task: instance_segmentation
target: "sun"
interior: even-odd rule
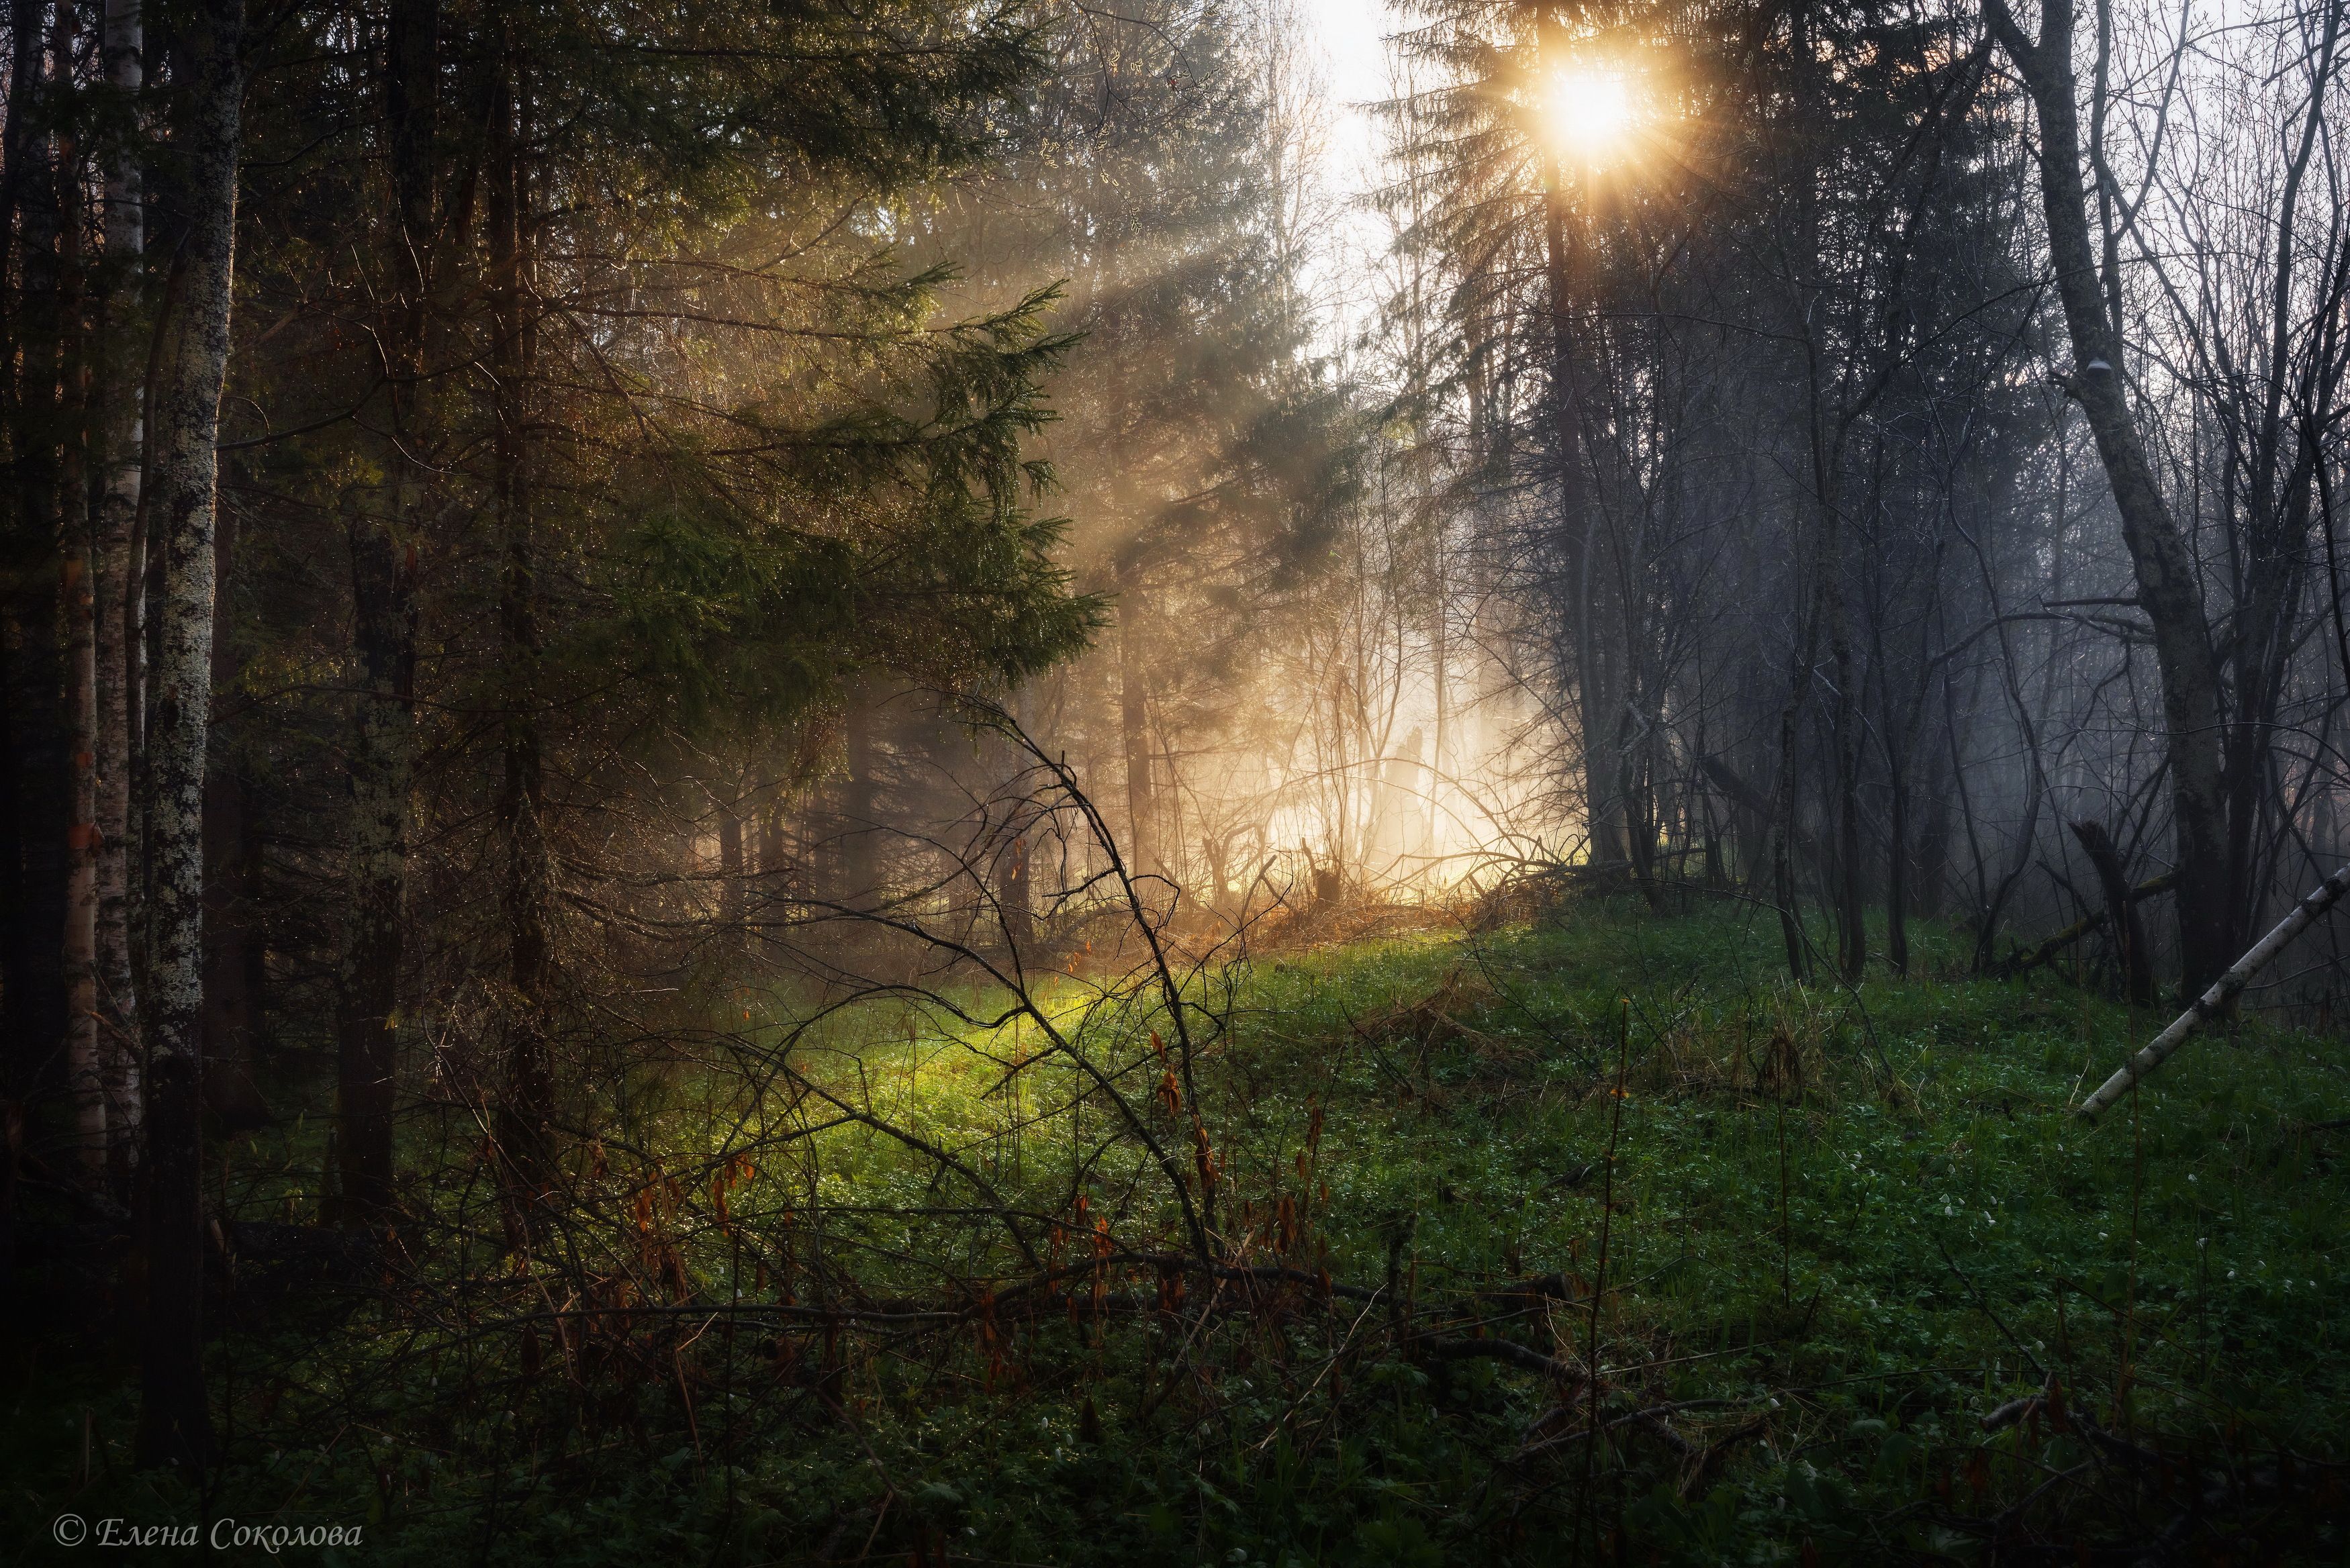
[[[1586,66],[1565,67],[1552,76],[1544,107],[1548,129],[1562,151],[1591,162],[1597,162],[1627,139],[1639,119],[1638,107],[1629,82],[1620,71]]]

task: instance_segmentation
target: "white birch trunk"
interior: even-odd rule
[[[93,430],[100,483],[93,520],[96,676],[97,981],[103,1081],[111,1140],[109,1161],[124,1176],[135,1162],[141,1096],[141,1054],[131,951],[132,898],[130,886],[132,717],[140,647],[143,587],[132,548],[140,491],[141,335],[134,331],[137,268],[144,247],[139,166],[120,145],[106,157],[103,200],[106,296],[98,350],[99,380],[93,389]],[[127,99],[141,87],[141,21],[137,0],[106,0],[103,39],[104,67],[109,87]]]
[[[65,519],[67,542],[59,581],[65,625],[65,692],[66,747],[69,760],[70,799],[62,958],[67,994],[67,1084],[74,1127],[73,1159],[87,1176],[102,1176],[109,1142],[98,978],[98,919],[99,903],[95,753],[98,714],[94,598],[83,519],[69,514]]]
[[[175,129],[189,222],[175,261],[177,287],[162,332],[151,419],[150,538],[162,568],[147,777],[150,860],[147,957],[147,1292],[138,1457],[143,1465],[176,1461],[199,1473],[213,1450],[202,1366],[202,1210],[201,1072],[203,881],[202,822],[210,705],[215,569],[216,432],[229,342],[243,79],[240,63],[243,0],[198,0],[182,17],[185,108]]]
[[[2350,866],[2345,866],[2299,902],[2291,914],[2215,981],[2189,1008],[2115,1074],[2077,1108],[2081,1117],[2093,1120],[2158,1068],[2207,1021],[2224,1012],[2247,984],[2293,941],[2350,891]]]
[[[65,713],[70,787],[67,855],[66,917],[61,954],[66,979],[68,1071],[74,1114],[76,1162],[88,1177],[103,1180],[108,1136],[98,977],[99,851],[97,749],[99,719],[96,604],[85,446],[88,384],[83,329],[82,159],[75,135],[62,130],[56,139],[56,199],[58,219],[58,335],[59,402],[57,514],[62,547],[61,603],[65,625]],[[61,97],[70,92],[77,19],[73,6],[58,6],[53,18],[52,88]]]

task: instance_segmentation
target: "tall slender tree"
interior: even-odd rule
[[[180,18],[172,131],[180,238],[157,348],[148,464],[150,536],[160,564],[151,724],[148,728],[148,1054],[144,1207],[146,1270],[139,1459],[203,1468],[214,1449],[203,1373],[202,995],[203,925],[203,814],[213,670],[219,411],[230,347],[244,80],[244,0],[196,0]]]

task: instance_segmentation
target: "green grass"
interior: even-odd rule
[[[1929,933],[1911,979],[1794,988],[1776,961],[1776,925],[1731,909],[1672,919],[1586,904],[1537,930],[1408,938],[1255,962],[1240,981],[1231,1036],[1199,1064],[1226,1239],[1242,1258],[1377,1288],[1394,1265],[1410,1313],[1295,1286],[1211,1320],[1148,1312],[1095,1322],[1083,1293],[1066,1314],[868,1341],[827,1388],[810,1375],[814,1339],[777,1364],[743,1345],[725,1371],[583,1389],[517,1374],[513,1334],[467,1334],[377,1306],[337,1328],[223,1345],[238,1437],[209,1506],[235,1518],[366,1521],[365,1562],[782,1562],[848,1559],[1076,1563],[1773,1563],[1989,1560],[2002,1513],[2008,1553],[2121,1563],[2210,1491],[2223,1535],[2192,1528],[2186,1551],[2340,1561],[2336,1460],[2350,1455],[2340,1251],[2350,1085],[2334,1042],[2253,1024],[2199,1043],[2094,1129],[2064,1108],[2159,1024],[2045,977],[2029,985],[1970,981]],[[972,1045],[1014,1058],[1034,1044],[933,1028],[921,1037],[840,1029],[806,1069],[947,1145],[1013,1206],[1054,1214],[1078,1190],[1128,1243],[1180,1244],[1168,1192],[1132,1138],[1074,1173],[1066,1068],[1040,1062],[1003,1093]],[[945,1214],[934,1167],[865,1125],[798,1144],[734,1191],[733,1220],[759,1238],[815,1208],[831,1211],[823,1242],[879,1297],[1024,1272],[999,1231]],[[160,1523],[193,1515],[186,1489],[123,1466],[132,1411],[119,1364],[96,1357],[39,1372],[8,1403],[9,1506],[0,1537],[34,1555],[58,1510]],[[721,1151],[775,1112],[727,1083],[671,1071],[609,1109],[612,1150]],[[723,1231],[666,1214],[698,1302],[774,1293]],[[1442,1359],[1429,1347],[1482,1331],[1578,1365],[1596,1344],[1606,1383],[1594,1441],[1592,1393],[1492,1359]],[[2137,1467],[2047,1411],[1991,1433],[1980,1417],[2056,1378],[2070,1409],[2161,1459]],[[1090,1024],[1104,1061],[1141,1063],[1149,1016],[1136,1012]],[[1569,1300],[1498,1299],[1505,1281],[1570,1275]],[[1670,1438],[1630,1414],[1669,1404]],[[80,1481],[85,1411],[98,1456]],[[1038,1230],[1064,1259],[1083,1241]]]

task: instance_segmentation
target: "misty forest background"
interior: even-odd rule
[[[2350,474],[2350,5],[2342,0],[11,0],[1,89],[0,1241],[10,1552],[60,1551],[57,1515],[260,1523],[323,1561],[1295,1563],[2321,1562],[2344,1550],[2343,1056],[2350,595],[2334,504]],[[2198,1033],[2160,1077],[2097,1087],[2184,1011]]]

